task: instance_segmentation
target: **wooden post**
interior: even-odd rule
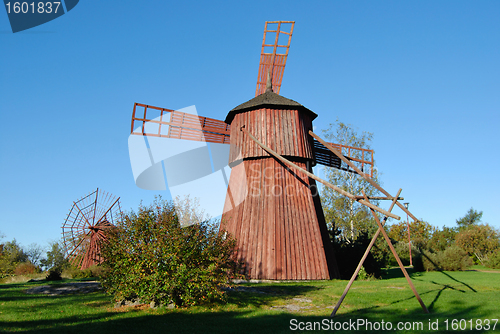
[[[393,246],[378,217],[373,209],[371,211],[379,227],[379,229],[383,235],[396,260],[406,279],[415,296],[416,297],[425,313],[429,313],[428,309],[427,308],[420,297],[413,284],[407,272],[402,263]],[[367,197],[363,190],[362,191],[362,192],[366,199]]]
[[[344,299],[357,276],[361,268],[369,253],[381,231],[379,227],[372,239],[365,252],[357,267],[350,280],[343,293],[330,316],[330,317],[334,317]],[[402,190],[400,188],[397,194],[394,198],[390,207],[388,211],[390,212],[393,208]],[[385,215],[382,225],[384,225],[388,217]]]

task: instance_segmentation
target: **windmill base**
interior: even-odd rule
[[[244,275],[250,279],[285,280],[319,280],[339,278],[339,272],[328,233],[315,181],[304,175],[294,172],[273,157],[266,157],[255,159],[247,159],[232,168],[220,231],[225,231],[237,239],[237,257],[244,265]],[[299,166],[309,170],[305,162],[294,162]]]

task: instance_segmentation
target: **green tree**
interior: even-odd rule
[[[179,306],[188,306],[223,299],[226,293],[221,288],[228,285],[235,269],[234,239],[223,237],[212,224],[201,223],[190,225],[183,221],[182,223],[190,226],[182,227],[173,204],[157,199],[151,206],[140,206],[138,212],[131,212],[123,216],[122,220],[109,235],[108,242],[103,245],[103,255],[106,260],[103,264],[107,270],[103,281],[106,290],[118,300],[139,299],[144,303],[168,304],[173,303]]]
[[[476,225],[481,222],[481,220],[483,213],[482,211],[477,211],[475,210],[471,207],[464,217],[458,219],[456,222],[460,230],[464,229],[470,227],[468,226]]]
[[[468,228],[463,228],[456,236],[456,245],[464,250],[470,255],[475,257],[479,263],[484,264],[487,259],[488,261],[488,256],[500,248],[499,232],[487,224],[470,224]]]
[[[412,244],[418,248],[427,248],[428,243],[436,229],[433,226],[427,222],[423,221],[410,222],[410,237]],[[389,237],[395,241],[408,243],[408,231],[407,222],[402,221],[391,225],[388,233]]]
[[[69,263],[65,256],[64,248],[60,241],[53,241],[49,243],[50,250],[46,254],[46,258],[40,261],[42,266],[47,270],[52,269],[56,269],[61,272],[65,268],[69,267]]]
[[[367,232],[371,235],[376,231],[377,226],[369,209],[356,201],[350,199],[327,187],[322,187],[321,194],[321,200],[326,219],[331,230],[336,232],[338,238],[344,241],[351,242],[355,240],[360,235]],[[326,141],[360,148],[370,149],[370,145],[373,138],[373,134],[365,131],[361,133],[350,125],[337,121],[329,125],[329,129],[323,131],[323,135]],[[379,192],[364,179],[360,176],[356,174],[329,167],[325,167],[325,179],[329,182],[345,190],[354,195],[362,195],[361,191],[364,190],[367,196],[373,196]],[[375,182],[380,183],[379,176],[375,168],[373,178]],[[355,150],[350,153],[357,158],[361,158]],[[373,204],[378,205],[378,201],[372,201]]]
[[[41,264],[42,259],[42,255],[44,251],[43,247],[37,244],[37,243],[33,243],[28,246],[26,253],[29,262],[38,268]]]
[[[17,266],[21,263],[28,261],[28,256],[14,238],[11,242],[7,242],[3,244],[2,251],[0,258],[0,275],[5,275],[12,274]]]
[[[432,235],[431,239],[428,246],[433,252],[442,251],[454,245],[457,232],[459,232],[454,228],[444,227],[440,230],[436,229]]]

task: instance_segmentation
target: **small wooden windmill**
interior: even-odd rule
[[[173,110],[135,103],[132,117],[131,134],[199,141],[224,144],[230,144],[229,165],[232,169],[226,196],[220,231],[225,231],[236,237],[238,258],[246,264],[245,273],[248,278],[279,280],[309,280],[339,278],[338,270],[316,186],[317,181],[370,208],[378,221],[375,211],[396,219],[401,218],[372,204],[367,196],[353,195],[319,178],[312,173],[312,168],[316,163],[358,174],[378,188],[386,196],[376,198],[393,200],[391,208],[396,204],[416,220],[398,200],[399,194],[394,198],[371,179],[373,171],[373,150],[328,143],[312,132],[312,122],[318,115],[297,102],[279,95],[280,88],[294,26],[294,21],[266,21],[255,97],[231,110],[224,121],[187,114]],[[387,237],[382,227],[378,232]]]
[[[114,197],[113,195],[102,190],[96,189],[95,191],[75,202],[73,204],[62,227],[62,232],[64,247],[70,263],[83,270],[93,265],[102,263],[104,259],[101,255],[101,248],[102,244],[107,238],[107,234],[110,229],[114,227],[121,214],[119,198]]]

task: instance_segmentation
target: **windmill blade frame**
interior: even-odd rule
[[[115,226],[121,216],[120,199],[107,192],[101,191],[97,188],[96,190],[89,194],[74,202],[70,210],[62,227],[62,233],[64,248],[68,259],[71,264],[83,270],[93,265],[101,263],[105,260],[101,255],[100,251],[102,242],[107,241],[107,232]]]
[[[373,150],[345,145],[342,144],[328,143],[340,152],[341,152],[344,157],[359,168],[363,172],[373,178],[374,168]],[[315,163],[334,168],[344,171],[356,174],[358,174],[357,172],[333,153],[319,141],[313,138],[313,148]]]
[[[268,73],[272,74],[271,75],[273,91],[279,95],[282,80],[292,37],[295,21],[266,21],[265,26],[261,52],[257,83],[255,97],[265,92]],[[276,29],[267,26],[277,24]],[[289,27],[289,31],[285,30],[283,30]],[[269,38],[271,43],[267,42]]]
[[[230,125],[220,120],[186,113],[170,109],[162,108],[139,103],[135,103],[134,106],[131,125],[131,134],[138,135],[179,139],[196,141],[229,144],[230,129]]]

